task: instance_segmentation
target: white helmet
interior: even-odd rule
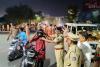
[[[57,27],[63,27],[64,25],[64,23],[59,23],[58,22]]]

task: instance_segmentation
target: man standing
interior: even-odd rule
[[[77,36],[73,35],[75,34],[69,33],[68,32],[68,36],[66,41],[67,41],[68,48],[69,48],[66,55],[65,54],[64,63],[64,67],[81,67],[81,62],[82,54],[80,50],[77,46],[76,44]]]

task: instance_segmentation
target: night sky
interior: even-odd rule
[[[17,5],[22,4],[26,4],[30,6],[31,7],[33,8],[31,9],[38,10],[39,10],[47,14],[50,14],[52,16],[64,16],[66,14],[65,11],[65,10],[69,4],[73,4],[73,3],[78,5],[78,6],[82,5],[82,1],[84,0],[0,0],[0,16],[3,16],[5,13],[5,9],[8,7]]]

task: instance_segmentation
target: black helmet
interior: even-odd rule
[[[56,30],[61,31],[62,31],[62,27],[57,27]]]
[[[22,27],[18,28],[22,31],[24,31],[24,28]]]
[[[37,34],[37,36],[42,37],[44,36],[42,35],[44,35],[42,31],[38,31]]]

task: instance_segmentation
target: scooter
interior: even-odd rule
[[[26,55],[23,56],[20,67],[35,67],[36,61],[35,59],[38,54],[34,49],[32,46],[31,49],[30,47],[27,51],[26,49]]]
[[[14,60],[22,57],[23,55],[23,50],[21,45],[22,43],[18,40],[20,39],[15,38],[15,40],[14,38],[10,44],[8,55],[8,59],[9,61],[13,61]]]

